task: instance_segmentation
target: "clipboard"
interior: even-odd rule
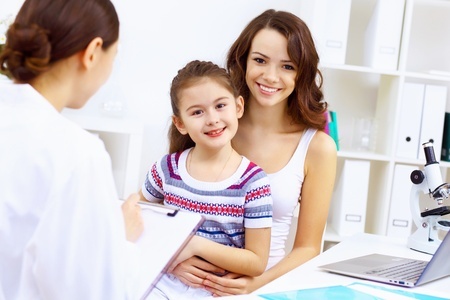
[[[172,262],[192,237],[204,221],[204,217],[199,214],[179,210],[148,202],[138,202],[142,209],[142,215],[144,223],[144,231],[142,235],[136,243],[141,248],[142,254],[142,270],[139,291],[140,299],[146,299],[157,283],[166,271]]]

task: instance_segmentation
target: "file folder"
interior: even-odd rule
[[[425,90],[425,84],[409,83],[404,83],[400,112],[397,149],[396,154],[399,157],[416,159],[418,156],[419,147],[422,144],[419,139],[421,123],[423,102]]]
[[[328,119],[328,126],[329,134],[333,139],[335,141],[336,147],[338,151],[340,150],[339,135],[338,126],[337,113],[334,111],[329,111]]]
[[[339,175],[338,180],[331,203],[329,217],[329,222],[336,233],[342,236],[347,236],[363,232],[365,227],[367,200],[369,184],[370,168],[370,161],[346,159],[343,164],[341,173]]]
[[[351,0],[315,0],[301,2],[302,8],[300,12],[300,16],[308,25],[314,38],[320,57],[322,63],[341,64],[345,63],[348,35],[351,7]]]
[[[153,203],[140,202],[144,224],[144,232],[137,242],[142,254],[141,277],[138,286],[138,294],[143,296],[139,299],[145,299],[174,260],[202,224],[205,219],[199,214],[177,210]]]
[[[364,64],[375,69],[397,70],[398,64],[399,52],[402,30],[405,0],[377,0],[376,3],[375,8],[365,32],[364,50]]]
[[[442,143],[441,152],[441,160],[448,161],[450,161],[450,113],[446,111],[445,115],[444,126]]]
[[[387,236],[406,238],[411,235],[412,221],[410,205],[410,194],[413,183],[411,182],[410,175],[417,168],[413,166],[397,164],[395,165],[390,202],[389,216],[387,230]]]
[[[441,156],[442,140],[445,116],[445,112],[447,99],[447,86],[431,85],[426,85],[424,96],[422,118],[420,134],[420,143],[418,146],[419,159],[425,159],[425,155],[423,151],[421,151],[423,143],[431,141],[435,150],[435,156],[438,160]]]

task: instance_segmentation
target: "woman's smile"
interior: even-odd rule
[[[277,88],[273,88],[257,83],[260,88],[262,91],[263,92],[272,94],[273,93],[277,92],[279,89]]]

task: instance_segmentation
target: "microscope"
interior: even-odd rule
[[[442,240],[438,236],[438,230],[448,231],[450,227],[450,221],[441,217],[450,213],[450,206],[444,206],[443,201],[449,197],[450,191],[450,184],[443,182],[438,162],[436,160],[432,142],[427,142],[422,145],[425,153],[426,163],[423,170],[414,170],[411,174],[410,178],[413,184],[411,189],[410,198],[410,206],[412,218],[417,229],[408,239],[408,247],[414,250],[430,254],[434,254],[436,250],[439,246]],[[427,194],[437,202],[437,207],[432,209],[427,208],[421,212],[419,203],[420,193]]]

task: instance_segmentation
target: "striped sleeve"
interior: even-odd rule
[[[248,186],[249,187],[246,193],[244,209],[244,226],[247,228],[264,228],[272,226],[272,199],[269,179],[263,171],[257,172],[251,181]]]
[[[147,174],[144,182],[141,189],[143,195],[148,201],[153,202],[162,202],[164,198],[163,182],[162,173],[161,169],[158,167],[161,163],[165,161],[163,158],[160,162],[154,163],[150,169]]]

